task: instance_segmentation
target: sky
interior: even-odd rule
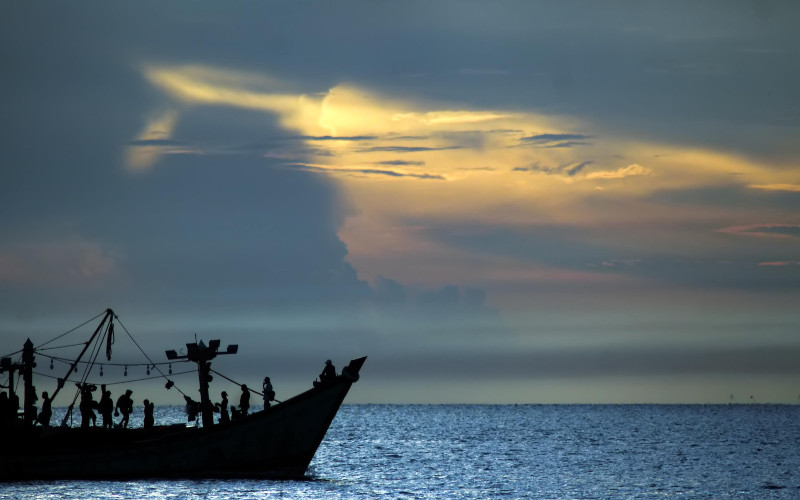
[[[800,402],[800,84],[800,6],[793,2],[588,2],[513,1],[175,2],[5,2],[0,17],[0,333],[4,354],[16,351],[28,336],[38,345],[110,308],[154,361],[165,361],[163,352],[200,339],[240,345],[237,356],[217,358],[213,368],[251,386],[270,375],[279,400],[307,388],[329,357],[339,369],[354,357],[369,356],[348,403],[655,403]],[[130,378],[144,376],[137,350],[118,326],[113,362],[132,364]],[[154,381],[136,383],[136,394],[165,404],[183,399]],[[37,372],[52,376],[67,369],[40,356]],[[94,327],[89,325],[64,341],[84,342]],[[195,378],[175,380],[185,392],[196,391]],[[119,377],[121,367],[108,365],[101,381]],[[217,378],[211,393],[235,386]],[[43,377],[40,390],[55,384]]]

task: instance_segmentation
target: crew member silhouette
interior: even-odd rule
[[[262,385],[264,408],[265,410],[271,406],[271,401],[275,399],[275,394],[269,377],[265,377]]]
[[[48,392],[44,391],[42,394],[42,408],[37,418],[37,422],[42,426],[49,427],[52,414],[51,402],[52,402],[51,398],[49,397]]]
[[[200,410],[200,403],[192,399],[188,396],[184,395],[185,402],[185,406],[184,410],[187,415],[187,421],[191,422],[196,421],[198,414]]]
[[[113,418],[114,404],[111,396],[111,392],[107,390],[104,383],[101,387],[102,394],[98,406],[98,410],[102,418],[102,424],[103,428],[113,428]]]
[[[143,402],[144,406],[144,413],[143,428],[152,428],[154,425],[154,414],[153,416],[154,408],[154,403],[149,402],[146,398]]]
[[[220,403],[215,404],[215,411],[220,413],[219,423],[226,423],[230,421],[230,417],[228,411],[228,400],[226,391],[221,391],[221,397],[222,399]]]
[[[77,384],[81,392],[81,397],[79,405],[79,409],[81,416],[81,428],[88,428],[91,420],[92,426],[96,426],[96,415],[94,411],[96,404],[93,399],[92,392],[97,389],[96,385],[84,383],[85,384]]]
[[[248,388],[246,384],[242,384],[241,387],[242,393],[240,399],[239,409],[241,413],[241,416],[245,416],[248,414],[250,405],[250,393]]]
[[[126,390],[125,394],[121,395],[118,399],[116,404],[115,415],[117,411],[122,414],[122,419],[119,424],[122,427],[127,428],[129,421],[129,417],[133,410],[133,402],[131,397],[130,397],[133,391],[131,390]]]
[[[322,372],[319,377],[320,378],[320,382],[324,383],[333,380],[336,376],[336,372],[335,368],[330,359],[325,361],[325,366]]]

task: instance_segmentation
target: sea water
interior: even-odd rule
[[[800,406],[783,405],[343,405],[309,468],[305,481],[242,480],[44,481],[0,484],[0,498],[43,499],[132,499],[155,498],[251,499],[268,498],[543,498],[594,499],[621,498],[800,498]],[[186,419],[180,407],[156,408],[156,423],[168,423]],[[137,408],[130,424],[141,425],[141,408]]]

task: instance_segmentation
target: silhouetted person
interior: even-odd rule
[[[144,415],[143,428],[152,428],[154,425],[154,414],[153,416],[154,408],[154,403],[150,403],[146,398],[143,402],[144,404]]]
[[[223,391],[221,393],[222,398],[221,402],[215,405],[215,411],[220,413],[219,423],[227,423],[231,420],[228,411],[228,404],[227,392]]]
[[[127,428],[129,421],[129,417],[133,410],[133,402],[131,397],[130,397],[133,391],[131,390],[126,390],[126,393],[120,396],[117,401],[115,411],[121,413],[122,419],[119,424],[122,427]]]
[[[102,424],[103,428],[113,428],[113,417],[114,405],[110,391],[105,390],[105,385],[101,385],[101,390],[102,394],[98,406],[98,410],[102,418]]]
[[[93,399],[92,392],[98,388],[94,385],[90,384],[77,384],[81,391],[81,397],[79,405],[79,409],[81,416],[81,428],[88,428],[91,421],[93,426],[96,426],[96,415],[94,412],[96,405]]]
[[[242,384],[241,387],[242,393],[240,399],[239,410],[242,416],[246,416],[248,414],[250,405],[250,392],[246,385],[247,384]]]
[[[265,377],[262,386],[264,406],[264,410],[271,406],[270,402],[274,399],[275,395],[271,382],[269,377]]]
[[[42,408],[36,420],[41,426],[49,427],[52,414],[52,409],[51,404],[52,400],[49,396],[47,391],[42,392]]]
[[[320,378],[320,382],[324,383],[333,380],[336,376],[336,372],[335,368],[330,359],[325,361],[325,366],[322,372],[319,377]]]
[[[187,415],[187,421],[191,422],[196,421],[200,408],[200,403],[191,399],[189,396],[184,395],[185,402],[185,406],[184,410]]]

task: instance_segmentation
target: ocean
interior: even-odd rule
[[[441,498],[472,499],[505,498],[574,499],[646,498],[781,499],[800,498],[800,405],[343,405],[312,463],[304,481],[235,480],[42,481],[0,484],[0,498],[41,499],[99,499],[190,498],[217,499],[306,498],[310,499]],[[157,407],[156,424],[185,420],[181,407]],[[137,408],[131,423],[140,426],[141,408]]]

